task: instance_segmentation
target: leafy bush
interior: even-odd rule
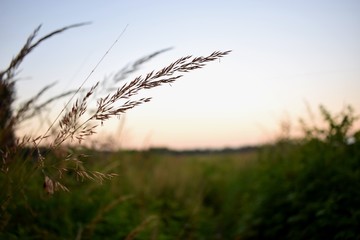
[[[321,112],[327,126],[323,128],[316,126],[310,126],[303,123],[303,128],[306,134],[303,139],[281,141],[267,149],[260,159],[261,165],[258,174],[258,184],[255,195],[245,210],[246,214],[240,223],[241,230],[240,234],[246,239],[360,239],[360,146],[359,131],[350,133],[355,118],[350,107],[333,118],[325,108],[321,107]]]

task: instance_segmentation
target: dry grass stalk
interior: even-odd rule
[[[37,166],[36,170],[41,169],[44,175],[44,189],[49,194],[53,194],[57,189],[69,190],[59,182],[65,172],[73,171],[79,180],[90,179],[102,182],[103,180],[113,178],[117,174],[109,173],[101,173],[97,171],[89,171],[84,168],[82,162],[75,156],[70,155],[54,165],[45,159],[47,155],[40,151],[39,146],[43,139],[54,136],[47,151],[55,151],[68,140],[80,143],[88,137],[96,133],[96,128],[110,118],[121,115],[135,107],[150,101],[151,97],[133,99],[139,92],[166,84],[170,84],[182,77],[183,73],[204,67],[206,63],[216,60],[230,53],[230,51],[217,51],[205,57],[197,57],[187,56],[179,59],[157,72],[153,71],[144,76],[140,76],[118,88],[112,93],[98,100],[96,109],[92,112],[88,110],[90,98],[92,98],[100,83],[97,83],[86,92],[83,88],[84,84],[121,36],[126,28],[123,31],[77,90],[59,94],[40,104],[37,103],[42,95],[49,89],[54,86],[54,82],[41,89],[35,96],[24,102],[14,114],[11,108],[14,98],[14,92],[15,78],[17,69],[26,56],[36,48],[40,43],[53,36],[71,28],[82,26],[88,23],[80,23],[61,28],[46,35],[35,41],[41,26],[37,28],[29,37],[21,50],[12,60],[10,64],[5,70],[0,72],[1,96],[6,95],[9,103],[0,102],[1,121],[6,120],[6,122],[1,122],[1,126],[9,126],[9,132],[13,134],[13,128],[16,124],[32,117],[41,111],[48,104],[65,96],[72,95],[71,99],[61,111],[59,117],[66,110],[68,105],[77,94],[85,92],[85,95],[77,99],[70,110],[66,112],[58,122],[58,128],[53,127],[57,121],[58,117],[51,124],[45,134],[36,138],[25,137],[20,141],[14,141],[15,149],[0,149],[3,163],[1,169],[4,173],[10,171],[7,164],[11,159],[17,147],[33,144],[37,152]],[[137,70],[145,62],[170,49],[164,49],[135,61],[131,66],[124,68],[115,75],[113,79],[115,83],[124,79]],[[0,140],[5,139],[3,135],[8,132],[0,130]],[[56,174],[49,169],[55,169]],[[34,173],[28,172],[29,176]]]
[[[73,139],[76,137],[80,143],[84,136],[91,135],[96,132],[93,131],[94,127],[87,128],[89,127],[85,126],[79,131],[79,125],[78,127],[80,117],[86,113],[88,103],[87,102],[88,98],[93,94],[99,83],[96,83],[87,93],[82,99],[78,99],[75,103],[70,111],[65,114],[59,122],[59,126],[60,130],[57,135],[53,143],[52,148],[59,146],[61,144],[66,140],[70,138]],[[80,133],[79,134],[75,136],[76,133]]]
[[[100,121],[101,125],[105,121],[113,117],[122,115],[129,110],[137,106],[150,101],[151,97],[145,98],[141,98],[134,100],[129,100],[143,90],[157,87],[166,84],[170,84],[184,75],[180,74],[204,67],[206,63],[218,59],[227,55],[230,51],[221,52],[217,51],[205,57],[196,57],[191,60],[191,56],[184,57],[177,60],[166,67],[156,72],[152,71],[145,76],[140,76],[119,88],[112,94],[108,94],[105,98],[100,98],[97,102],[97,110],[81,123],[80,118],[86,113],[87,107],[87,100],[93,93],[100,83],[96,83],[87,93],[84,98],[76,100],[76,101],[70,111],[69,111],[63,116],[59,122],[60,131],[51,146],[56,147],[63,143],[66,139],[76,139],[80,142],[86,137],[95,134],[95,130],[98,124],[89,126],[88,124],[92,121]]]
[[[16,56],[11,62],[7,69],[1,72],[0,73],[0,79],[3,80],[7,79],[9,81],[15,81],[15,77],[16,71],[18,67],[22,62],[27,55],[39,45],[39,44],[55,35],[56,35],[65,31],[72,28],[83,26],[88,24],[90,23],[78,23],[80,24],[76,24],[70,25],[54,31],[42,37],[34,43],[33,43],[41,27],[41,25],[38,26],[34,31],[28,38],[25,44],[18,54]]]
[[[108,94],[105,98],[100,98],[97,102],[97,107],[94,113],[90,114],[86,119],[82,121],[82,117],[88,112],[88,99],[93,95],[95,90],[100,85],[97,83],[87,92],[85,96],[76,100],[72,107],[59,121],[59,130],[54,140],[50,145],[50,149],[55,149],[68,140],[76,140],[80,143],[87,137],[96,133],[98,122],[102,125],[106,120],[123,114],[129,110],[144,103],[149,102],[152,98],[142,98],[130,100],[141,91],[157,87],[166,84],[170,84],[183,76],[182,73],[187,72],[204,67],[206,63],[216,60],[230,53],[230,51],[223,52],[217,51],[205,57],[195,57],[189,56],[181,58],[160,70],[156,72],[153,71],[144,76],[137,77],[116,90],[113,94]],[[110,179],[116,175],[112,173],[106,174],[94,171],[87,171],[77,159],[71,159],[67,160],[76,163],[76,167],[72,169],[75,173],[77,179],[82,181],[85,179],[96,180],[101,182],[105,179]],[[67,170],[66,166],[65,168],[58,169],[60,179],[63,172]]]
[[[114,75],[112,79],[115,84],[119,82],[128,78],[130,74],[132,74],[136,72],[140,69],[142,65],[151,60],[157,56],[172,49],[173,48],[167,48],[160,50],[140,58],[131,64],[129,64],[124,67]],[[112,91],[116,90],[116,88],[112,88],[114,87],[110,88],[107,88],[107,90]]]
[[[54,193],[54,184],[52,179],[51,179],[47,176],[45,176],[44,183],[43,187],[44,187],[45,192],[46,192],[50,195]]]
[[[29,53],[33,51],[39,44],[48,39],[69,29],[86,25],[87,23],[80,23],[64,27],[48,34],[35,41],[35,39],[41,27],[41,24],[33,31],[20,51],[12,60],[7,68],[0,72],[0,126],[2,128],[0,132],[0,150],[4,152],[9,151],[16,146],[16,139],[14,133],[15,129],[20,122],[26,118],[25,116],[29,116],[28,112],[36,100],[47,90],[52,86],[48,85],[32,98],[24,103],[18,111],[13,111],[12,107],[15,100],[15,86],[17,70],[20,65]]]
[[[148,217],[139,225],[128,234],[125,239],[127,240],[131,240],[135,239],[138,234],[142,231],[151,223],[157,224],[159,220],[159,217],[155,215],[152,215]]]
[[[144,77],[140,76],[119,88],[117,90],[114,94],[108,95],[104,98],[99,99],[97,111],[91,118],[92,119],[100,120],[102,122],[112,117],[121,115],[130,109],[143,103],[150,101],[152,98],[142,98],[132,101],[127,99],[129,99],[143,90],[157,87],[164,84],[170,84],[182,76],[180,73],[202,68],[206,63],[217,59],[226,55],[231,51],[227,51],[223,52],[215,52],[206,57],[197,57],[190,60],[191,56],[184,57],[179,59],[168,66],[156,72],[150,72]],[[125,103],[117,107],[115,104],[121,100],[126,100]]]

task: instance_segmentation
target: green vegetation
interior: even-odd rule
[[[89,123],[102,123],[111,117],[117,116],[138,105],[147,102],[151,98],[143,98],[114,105],[120,100],[128,100],[141,91],[175,81],[181,77],[181,73],[203,67],[206,63],[224,56],[230,52],[215,52],[206,57],[187,57],[181,58],[159,71],[135,78],[105,97],[99,99],[95,114],[87,111],[89,97],[94,95],[98,84],[85,91],[71,91],[64,95],[86,93],[79,97],[68,111],[64,107],[64,114],[56,125],[54,121],[45,135],[34,139],[29,136],[18,140],[14,133],[21,123],[35,115],[58,96],[38,105],[39,96],[53,85],[47,86],[18,109],[14,109],[16,69],[28,53],[42,41],[58,33],[84,24],[77,24],[52,32],[33,43],[39,28],[31,35],[23,48],[5,71],[0,72],[0,152],[1,156],[0,183],[0,239],[360,239],[360,131],[353,128],[356,118],[350,106],[337,115],[330,114],[324,107],[319,107],[324,121],[321,125],[312,125],[302,120],[303,136],[296,139],[286,135],[274,143],[256,148],[249,148],[244,151],[192,152],[182,153],[159,149],[137,152],[126,151],[108,152],[97,149],[83,149],[69,140],[86,141],[88,136],[94,134],[95,125]],[[39,143],[44,139],[49,139],[50,145]],[[139,65],[149,57],[135,63]]]
[[[358,190],[360,186],[360,131],[349,131],[355,120],[352,109],[348,108],[336,116],[332,116],[325,108],[321,107],[321,112],[326,124],[324,128],[303,124],[305,135],[302,139],[282,141],[268,148],[266,152],[261,156],[254,189],[256,193],[244,212],[246,216],[241,221],[243,236],[248,239],[360,239],[360,194]]]
[[[42,175],[30,179],[20,191],[9,201],[4,200],[4,191],[1,195],[2,208],[1,221],[2,232],[0,238],[9,239],[184,239],[360,239],[360,132],[351,130],[351,126],[355,120],[352,111],[348,109],[333,118],[324,108],[320,108],[328,125],[322,127],[303,125],[305,134],[301,139],[282,139],[275,143],[250,152],[228,152],[183,154],[161,151],[103,153],[98,151],[88,150],[87,154],[93,155],[86,163],[89,168],[102,172],[114,171],[120,176],[100,184],[95,181],[77,181],[71,176],[75,172],[68,172],[62,179],[71,192],[57,192],[49,196],[41,187]],[[9,187],[1,174],[2,189]]]

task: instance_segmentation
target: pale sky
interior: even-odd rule
[[[27,37],[39,24],[43,24],[39,37],[58,28],[75,23],[91,21],[91,25],[69,30],[46,41],[31,53],[21,67],[17,96],[21,99],[32,96],[45,85],[55,81],[59,82],[46,97],[78,87],[127,25],[125,32],[88,81],[89,86],[120,69],[126,64],[143,56],[168,47],[174,47],[171,51],[165,52],[146,64],[139,72],[128,79],[166,66],[180,57],[188,55],[207,55],[216,50],[234,50],[231,54],[218,61],[210,63],[204,68],[187,74],[172,85],[147,92],[145,96],[153,97],[152,101],[128,112],[124,118],[124,127],[120,127],[122,122],[117,119],[105,123],[97,137],[112,135],[116,145],[130,148],[167,147],[178,149],[235,147],[272,140],[278,132],[280,121],[288,119],[296,123],[298,118],[306,115],[306,101],[316,112],[320,103],[327,106],[330,111],[337,112],[346,104],[351,104],[359,113],[360,109],[360,1],[336,0],[268,1],[261,0],[233,1],[40,1],[1,0],[0,31],[0,68],[4,69],[26,41]],[[58,105],[65,105],[65,100]]]

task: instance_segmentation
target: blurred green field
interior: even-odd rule
[[[119,174],[116,178],[106,181],[101,184],[93,181],[78,182],[72,178],[65,178],[66,184],[71,192],[57,192],[52,196],[48,196],[42,189],[42,177],[34,178],[27,184],[26,189],[33,188],[24,196],[17,194],[15,209],[7,209],[10,214],[7,226],[8,232],[3,233],[5,237],[15,236],[21,238],[46,239],[58,238],[73,239],[77,236],[81,239],[107,238],[112,239],[150,239],[198,239],[202,236],[221,236],[231,223],[234,214],[239,205],[233,197],[239,194],[238,181],[240,171],[254,164],[256,153],[200,154],[178,155],[145,151],[146,152],[131,152],[107,153],[93,152],[91,159],[86,164],[90,168],[105,172],[110,170]]]
[[[342,118],[338,121],[326,119],[329,125],[323,129],[307,128],[303,137],[299,139],[280,139],[275,143],[245,152],[221,152],[184,154],[162,151],[147,151],[137,152],[123,151],[113,153],[87,150],[88,157],[85,163],[88,168],[102,172],[116,172],[118,176],[101,184],[95,181],[77,181],[70,171],[61,179],[71,192],[56,191],[53,195],[46,194],[43,188],[44,176],[40,173],[34,175],[18,188],[11,181],[17,180],[2,173],[0,239],[360,239],[360,131],[349,131],[352,121]]]

